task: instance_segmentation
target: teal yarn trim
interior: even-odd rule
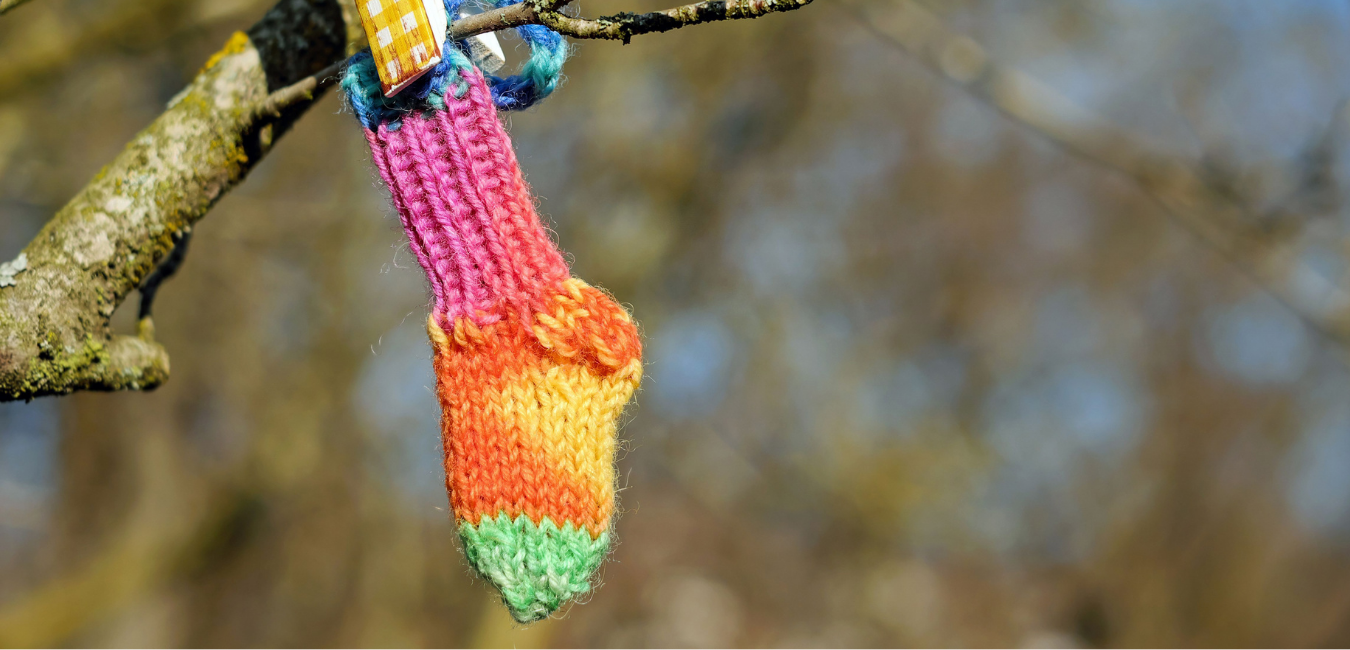
[[[388,123],[390,129],[397,130],[403,116],[411,113],[445,109],[445,95],[448,90],[458,100],[468,92],[467,76],[475,70],[469,58],[457,47],[448,45],[443,53],[443,61],[393,98],[384,96],[376,64],[369,51],[362,51],[351,58],[343,74],[340,84],[352,108],[366,128],[375,131],[382,122]]]
[[[516,28],[516,32],[530,48],[531,56],[522,66],[518,74],[505,78],[487,75],[495,104],[502,110],[522,110],[550,95],[560,83],[563,65],[570,54],[570,49],[565,39],[559,34],[541,25],[524,25]],[[479,0],[480,5],[499,8],[517,4],[523,0]]]
[[[548,44],[533,45],[530,59],[522,66],[519,76],[527,80],[534,89],[534,95],[529,99],[531,104],[551,94],[556,88],[561,77],[562,69],[570,53],[570,49],[562,38],[558,37]],[[506,94],[499,92],[499,97]]]
[[[512,519],[504,512],[495,517],[483,517],[477,526],[464,521],[459,528],[459,534],[472,567],[498,590],[515,620],[526,623],[546,618],[565,603],[592,590],[590,578],[606,556],[610,540],[608,531],[593,539],[588,531],[567,522],[560,529],[548,516],[537,524],[524,514]]]

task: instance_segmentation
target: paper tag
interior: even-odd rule
[[[442,0],[357,0],[359,14],[378,70],[385,96],[392,97],[442,60],[444,40],[448,26],[448,20]]]

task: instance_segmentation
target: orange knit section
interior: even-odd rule
[[[563,283],[561,292],[545,303],[542,310],[536,314],[532,329],[540,344],[552,351],[556,357],[583,364],[600,374],[608,374],[628,366],[641,359],[641,341],[636,327],[628,313],[604,292],[594,288],[577,279],[571,279]]]
[[[484,516],[495,517],[504,512],[512,518],[524,513],[538,525],[546,516],[557,522],[571,522],[576,526],[585,528],[595,537],[608,528],[613,509],[612,500],[597,499],[586,486],[554,470],[545,454],[526,448],[519,440],[518,431],[503,432],[488,430],[477,436],[470,428],[468,435],[451,437],[446,467],[452,506],[458,519],[477,525]]]
[[[538,524],[547,516],[560,526],[569,521],[597,536],[608,529],[614,506],[614,472],[612,462],[617,417],[641,378],[640,339],[631,318],[609,296],[576,280],[567,280],[556,295],[541,302],[529,326],[512,314],[480,327],[468,318],[457,319],[448,333],[433,322],[428,325],[436,352],[434,364],[438,379],[438,393],[446,415],[442,422],[447,484],[457,519],[476,524],[484,516],[525,514]]]

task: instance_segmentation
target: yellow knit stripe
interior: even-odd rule
[[[608,503],[614,496],[614,456],[618,418],[640,380],[642,364],[636,359],[623,369],[605,376],[598,375],[582,364],[556,364],[541,358],[541,364],[524,369],[515,376],[506,377],[502,390],[487,400],[492,415],[506,431],[518,426],[521,443],[529,450],[543,452],[555,469],[588,488],[600,503]]]

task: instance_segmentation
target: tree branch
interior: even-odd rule
[[[530,0],[535,8],[538,22],[562,34],[581,39],[602,39],[621,40],[627,44],[633,35],[664,32],[695,24],[738,19],[755,18],[771,13],[795,10],[810,4],[812,0],[709,0],[661,11],[638,14],[628,12],[593,19],[573,18],[546,7],[543,0]]]
[[[0,286],[0,402],[88,390],[151,389],[167,380],[169,369],[167,352],[153,341],[154,325],[146,313],[135,337],[113,337],[109,323],[114,310],[138,287],[148,286],[147,307],[159,282],[145,282],[166,261],[194,224],[268,152],[276,140],[338,78],[345,58],[365,45],[353,0],[282,0],[247,35],[238,34],[156,120],[45,226],[24,251],[28,268],[13,275],[12,286]],[[754,17],[803,7],[812,0],[715,0],[648,14],[624,14],[592,20],[572,18],[558,12],[571,0],[528,0],[523,3],[466,17],[453,23],[448,33],[454,40],[528,24],[543,24],[576,38],[630,39],[631,35],[660,32],[706,22]],[[0,8],[12,7],[26,0],[0,0]]]
[[[810,4],[813,0],[711,0],[662,11],[642,14],[625,13],[593,20],[569,17],[558,11],[572,0],[528,0],[511,6],[467,16],[451,25],[448,32],[449,39],[457,41],[481,34],[532,24],[542,24],[564,35],[580,39],[604,39],[628,41],[634,35],[663,32],[701,23],[758,17],[771,13],[795,10]],[[312,76],[274,93],[267,102],[267,110],[280,110],[293,102],[306,99],[313,93],[334,83],[339,79],[343,62],[339,62]]]
[[[1289,219],[1278,225],[1260,218],[1247,206],[1233,200],[1231,193],[1211,185],[1192,163],[1155,152],[1143,144],[1138,136],[1079,106],[1054,89],[1016,69],[991,60],[980,45],[968,37],[950,32],[939,18],[912,0],[892,0],[884,3],[850,4],[866,27],[1006,117],[1039,134],[1078,157],[1131,179],[1163,208],[1173,220],[1215,250],[1319,333],[1334,343],[1341,359],[1350,351],[1350,293],[1301,263],[1292,244],[1299,219]]]
[[[238,33],[158,119],[142,132],[52,219],[24,250],[26,268],[12,276],[12,286],[0,288],[0,400],[28,399],[83,390],[153,389],[168,378],[169,364],[166,351],[153,341],[153,324],[144,321],[137,336],[113,336],[109,323],[114,310],[169,256],[174,247],[225,192],[239,182],[312,101],[294,101],[281,110],[263,110],[270,93],[343,57],[349,39],[342,8],[333,0],[282,0],[247,35]]]

